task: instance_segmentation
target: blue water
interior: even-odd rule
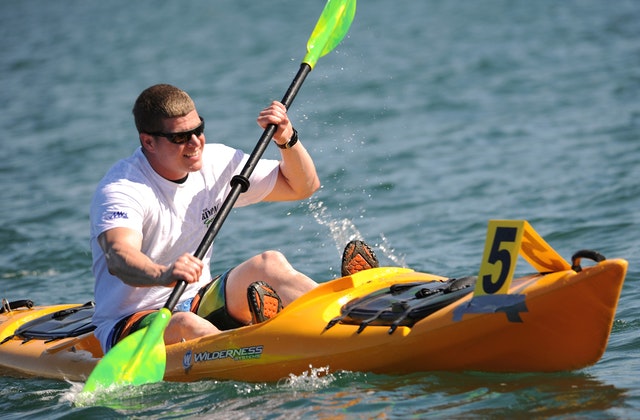
[[[212,417],[227,418],[370,417],[499,418],[640,418],[640,318],[638,314],[640,234],[640,4],[636,1],[513,1],[361,0],[349,36],[330,54],[319,60],[289,112],[307,148],[313,154],[324,186],[312,199],[303,202],[262,204],[232,212],[215,242],[215,273],[267,248],[280,249],[300,269],[321,282],[337,276],[341,248],[350,237],[361,237],[372,244],[384,264],[401,265],[448,276],[477,273],[488,219],[526,219],[566,258],[580,248],[594,248],[610,258],[625,258],[631,263],[607,351],[596,365],[574,372],[551,374],[436,373],[392,376],[325,371],[323,366],[276,384],[209,381],[189,384],[164,383],[141,387],[84,409],[74,404],[81,385],[57,381],[0,377],[0,409],[3,418],[150,418]],[[130,110],[137,93],[152,84],[168,81],[190,91],[207,123],[207,141],[220,141],[251,151],[261,132],[254,119],[267,102],[281,98],[296,72],[323,1],[150,1],[21,0],[0,2],[0,175],[2,186],[0,213],[0,296],[12,300],[29,298],[42,305],[92,300],[87,208],[96,183],[113,162],[132,153],[137,141]],[[277,150],[268,149],[267,156],[278,157]]]

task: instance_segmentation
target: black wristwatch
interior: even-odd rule
[[[275,144],[281,149],[289,149],[293,147],[298,141],[298,135],[297,131],[294,127],[293,129],[293,133],[291,137],[286,143],[282,144],[280,144],[274,141]]]

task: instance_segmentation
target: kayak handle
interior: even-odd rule
[[[571,267],[574,271],[579,272],[583,270],[580,264],[582,258],[587,258],[598,263],[607,259],[603,255],[596,251],[590,250],[579,250],[571,257],[572,263]]]
[[[10,302],[9,303],[6,299],[2,299],[2,306],[0,310],[0,313],[11,312],[12,310],[24,307],[30,309],[34,306],[34,302],[30,300],[21,300]]]

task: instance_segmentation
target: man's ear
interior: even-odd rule
[[[146,133],[139,133],[139,138],[142,148],[150,152],[154,151],[156,147],[156,143],[155,142],[154,137]]]

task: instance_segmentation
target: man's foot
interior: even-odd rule
[[[359,240],[355,240],[349,242],[346,246],[343,253],[342,262],[341,273],[343,277],[346,276],[351,275],[363,270],[379,267],[379,263],[375,254],[371,248],[364,242]]]
[[[284,308],[279,296],[275,290],[265,282],[259,281],[251,284],[247,290],[248,305],[252,316],[252,324],[255,324],[263,322],[273,317]]]

